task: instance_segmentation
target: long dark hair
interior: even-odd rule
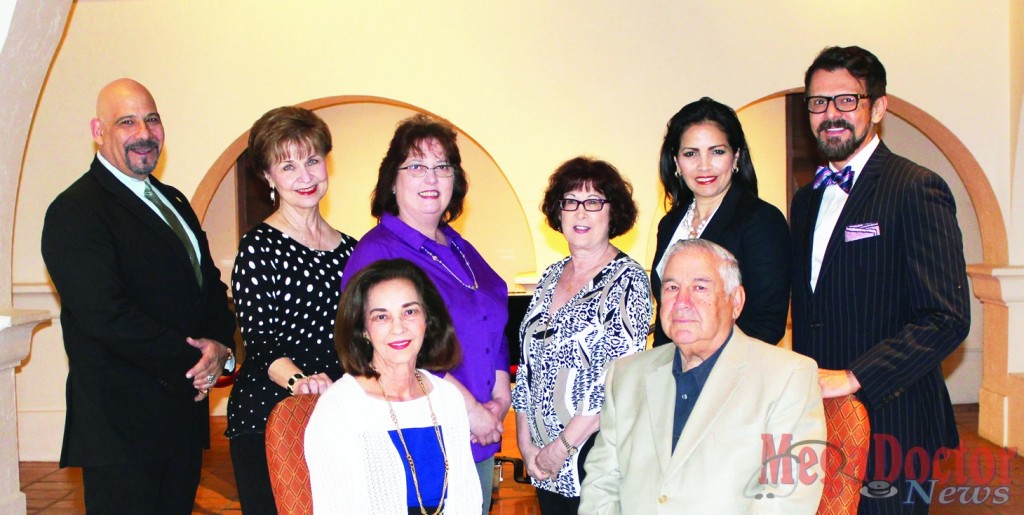
[[[700,123],[709,122],[714,124],[725,133],[729,146],[740,155],[737,163],[738,171],[732,178],[732,186],[742,188],[757,197],[757,181],[749,150],[741,124],[733,109],[708,97],[704,97],[699,100],[686,105],[669,120],[660,155],[660,178],[666,194],[666,201],[668,209],[686,208],[693,199],[693,193],[681,178],[676,176],[677,167],[675,159],[680,149],[682,135],[692,126]]]

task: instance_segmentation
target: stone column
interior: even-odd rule
[[[970,265],[967,270],[972,280],[975,294],[984,305],[984,321],[983,378],[979,401],[979,435],[998,445],[1017,448],[1019,454],[1024,453],[1024,267],[1018,266],[1004,267],[991,267],[980,265]]]
[[[0,513],[22,515],[26,513],[26,497],[20,490],[17,417],[14,370],[28,354],[33,330],[39,323],[50,319],[50,313],[42,310],[22,310],[6,308],[0,308]]]

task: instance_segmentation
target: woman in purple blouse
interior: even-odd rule
[[[377,260],[403,258],[411,261],[424,270],[437,287],[451,315],[462,350],[463,362],[445,377],[460,388],[466,401],[473,441],[472,450],[480,480],[483,497],[482,514],[489,512],[495,453],[499,450],[503,421],[511,403],[508,348],[504,333],[507,317],[507,285],[470,244],[448,225],[460,215],[468,186],[453,126],[422,114],[400,122],[379,169],[378,181],[371,197],[371,212],[380,222],[358,242],[344,270],[342,288],[355,273]]]

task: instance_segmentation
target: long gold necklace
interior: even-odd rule
[[[415,377],[427,401],[433,426],[444,461],[444,470],[443,485],[439,503],[433,515],[442,513],[447,491],[449,464],[437,421],[430,399],[420,373],[416,370]],[[403,447],[406,459],[409,465],[418,502],[420,506],[420,510],[423,515],[428,515],[421,496],[414,462],[405,440],[395,412],[379,376],[377,381],[382,395],[388,406],[391,418],[394,424]]]

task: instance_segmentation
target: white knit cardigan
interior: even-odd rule
[[[310,473],[314,510],[316,514],[357,514],[406,515],[408,511],[404,465],[404,456],[400,455],[387,432],[395,428],[385,401],[369,397],[353,376],[346,374],[323,394],[316,405],[305,433],[305,454]],[[419,370],[434,385],[429,397],[442,432],[449,463],[448,493],[444,511],[447,515],[480,514],[482,505],[482,492],[470,448],[469,422],[463,397],[454,386],[428,372]],[[426,397],[406,402],[391,402],[401,427],[430,427],[432,423]]]

